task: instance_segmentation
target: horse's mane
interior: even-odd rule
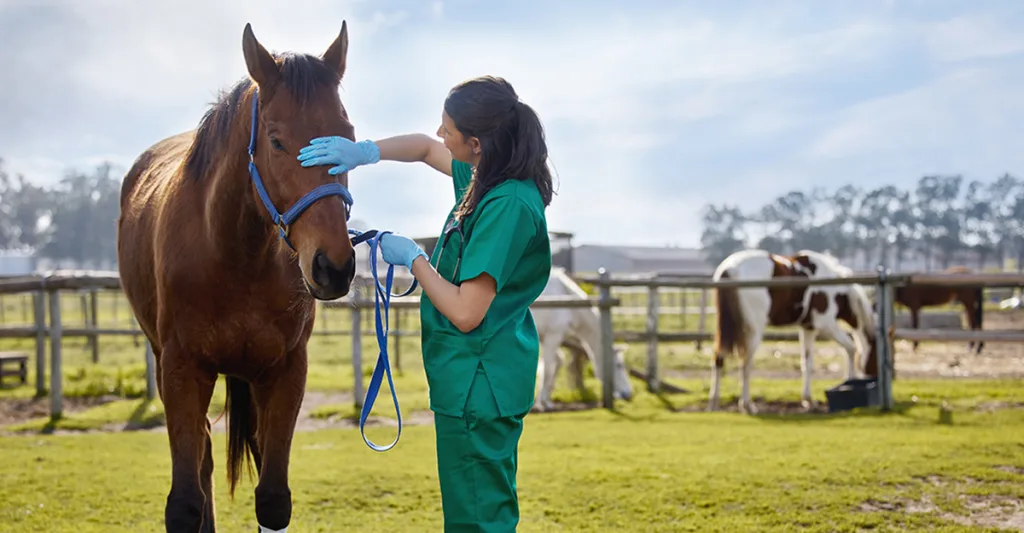
[[[249,108],[241,109],[240,105],[253,88],[252,80],[247,76],[237,82],[228,90],[222,90],[201,119],[193,142],[185,162],[185,173],[193,179],[199,180],[206,174],[225,146],[230,140],[233,121],[239,112],[251,113]],[[281,71],[281,82],[300,107],[310,101],[318,88],[323,86],[336,87],[341,83],[338,75],[319,58],[308,54],[282,53],[274,56]]]

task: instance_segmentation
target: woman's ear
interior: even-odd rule
[[[481,155],[481,145],[479,139],[476,137],[471,137],[468,141],[474,155]]]

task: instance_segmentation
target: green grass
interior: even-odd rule
[[[836,415],[755,416],[673,412],[665,407],[681,408],[697,399],[685,394],[660,399],[647,393],[611,412],[601,410],[528,416],[520,453],[521,532],[574,531],[842,531],[987,531],[944,519],[942,513],[967,514],[960,496],[1024,498],[1024,457],[1024,410],[976,410],[979,404],[996,399],[1022,401],[1020,387],[1014,382],[956,382],[939,385],[923,381],[897,386],[898,412],[883,416],[871,411]],[[5,460],[0,472],[0,530],[65,532],[160,531],[170,469],[165,433],[131,432],[0,437]],[[437,531],[441,525],[432,425],[407,426],[397,447],[383,455],[367,449],[354,430],[332,430],[297,433],[292,455],[293,531]],[[217,510],[221,530],[236,531],[254,527],[252,483],[244,481],[234,501],[229,500],[223,478],[224,434],[214,437]],[[953,425],[938,425],[935,404],[943,395],[957,399]],[[933,504],[936,512],[904,513],[902,507],[921,500]],[[395,430],[375,427],[374,442],[390,442]],[[136,411],[119,405],[120,417]],[[786,396],[781,387],[765,396]],[[913,393],[928,401],[909,402]]]
[[[692,393],[666,396],[649,394],[635,378],[636,400],[618,403],[616,412],[600,410],[529,415],[521,450],[519,482],[523,517],[519,532],[578,531],[987,531],[953,521],[950,516],[968,516],[972,501],[961,498],[1024,498],[1024,386],[1012,379],[899,379],[894,383],[895,412],[882,416],[871,410],[833,415],[705,413],[710,360],[689,343],[659,345],[659,365],[667,381]],[[145,400],[143,346],[135,346],[130,337],[100,337],[100,363],[95,365],[83,338],[63,341],[66,396],[111,395],[121,399],[53,421],[45,417],[2,428],[19,434],[0,437],[4,460],[0,470],[0,531],[160,531],[170,472],[167,438],[163,431],[82,432],[89,429],[148,428],[164,422],[161,402]],[[291,531],[437,531],[442,526],[431,425],[405,426],[399,446],[383,455],[368,450],[355,430],[331,429],[296,434],[290,482],[295,506]],[[348,336],[315,336],[311,343],[308,391],[344,394],[352,390],[351,344]],[[228,500],[224,475],[224,433],[217,431],[214,440],[217,510],[223,532],[254,528],[252,483],[243,482],[234,502]],[[394,375],[403,416],[428,409],[417,334],[401,340],[402,370]],[[752,397],[761,404],[794,404],[799,400],[800,379],[752,379]],[[756,371],[797,371],[800,363],[793,353],[775,356],[768,350],[755,364]],[[601,387],[589,374],[582,399],[560,375],[555,401],[597,400]],[[315,408],[313,418],[355,417],[352,401],[344,399]],[[34,364],[30,364],[29,385],[0,388],[0,402],[34,396]],[[734,410],[739,390],[733,362],[721,389],[723,406]],[[367,385],[377,354],[375,337],[364,334],[362,380]],[[316,328],[348,329],[349,311],[333,310],[321,315]],[[372,415],[394,417],[386,382]],[[34,340],[0,340],[0,350],[17,349],[34,354]],[[647,347],[636,343],[626,353],[630,365],[642,369]],[[371,427],[366,434],[376,443],[392,441],[395,428]],[[952,426],[938,423],[939,405],[946,401],[954,409]],[[209,410],[211,417],[219,416],[225,392],[220,381]],[[824,391],[838,380],[814,379],[814,397],[824,403]],[[65,324],[75,320],[76,299],[71,298],[62,311]],[[131,320],[101,311],[101,324]],[[402,325],[416,327],[414,314],[406,314]],[[929,512],[906,512],[924,506]]]

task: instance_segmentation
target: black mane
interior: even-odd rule
[[[247,119],[251,114],[251,108],[241,109],[240,105],[254,84],[247,75],[229,89],[220,91],[216,100],[203,116],[197,129],[194,141],[185,163],[185,172],[193,179],[199,180],[207,173],[216,157],[220,156],[224,145],[228,142],[232,124],[238,112],[245,112]],[[327,66],[320,58],[305,54],[285,53],[275,56],[281,72],[280,82],[296,100],[299,105],[304,106],[314,95],[321,86],[336,87],[340,82],[336,72]]]

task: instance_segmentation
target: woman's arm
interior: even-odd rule
[[[452,157],[450,153],[441,142],[435,140],[424,134],[407,134],[382,139],[375,141],[380,151],[380,159],[402,162],[424,162],[438,171],[450,176],[452,175],[451,163]]]
[[[493,277],[486,273],[457,285],[450,283],[437,272],[425,257],[419,256],[412,262],[412,273],[435,307],[455,325],[461,332],[466,333],[479,326],[496,294],[496,283]]]

